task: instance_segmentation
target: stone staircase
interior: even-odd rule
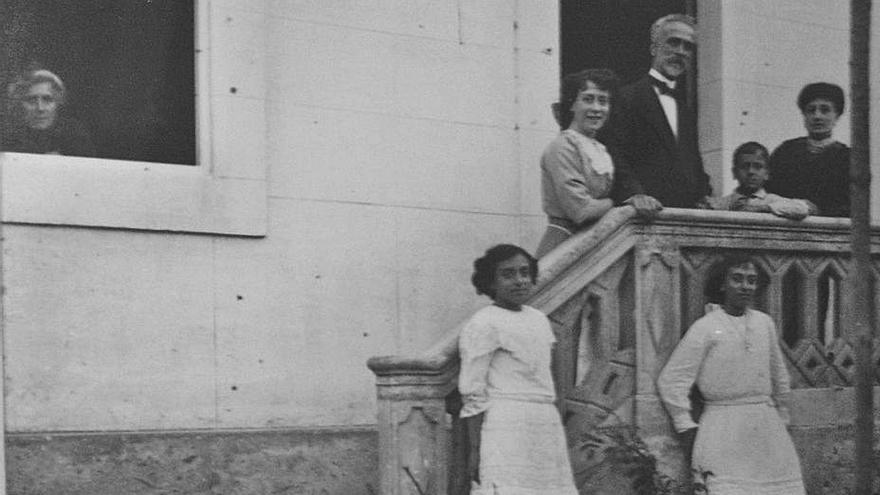
[[[849,219],[815,217],[798,223],[763,214],[667,209],[650,224],[637,220],[631,207],[612,210],[591,230],[577,234],[541,260],[537,289],[529,304],[548,314],[557,338],[553,370],[576,478],[584,492],[596,493],[591,480],[594,463],[589,453],[578,447],[580,440],[602,425],[632,426],[656,458],[661,471],[676,479],[688,478],[673,433],[655,390],[655,378],[685,330],[706,310],[703,289],[711,274],[709,268],[728,250],[748,250],[756,257],[764,284],[755,304],[774,318],[792,378],[791,431],[800,454],[807,484],[830,494],[820,486],[850,486],[847,454],[853,447],[846,434],[854,416],[852,381],[854,362],[847,330],[853,317],[847,303],[850,293]],[[377,383],[381,494],[467,494],[468,482],[465,475],[468,436],[457,417],[458,326],[431,348],[418,355],[374,357],[368,361]],[[880,229],[871,233],[875,277],[880,269]],[[880,308],[880,292],[875,293],[875,314]],[[875,347],[875,363],[880,362],[880,341]],[[840,453],[833,460],[822,452]]]

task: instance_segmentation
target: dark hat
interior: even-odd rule
[[[799,94],[797,102],[799,107],[802,111],[807,104],[817,99],[825,99],[831,101],[835,106],[838,114],[842,114],[845,107],[843,90],[840,86],[825,82],[810,83],[803,87]]]

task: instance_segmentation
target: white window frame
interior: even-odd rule
[[[250,236],[265,236],[267,226],[267,205],[265,89],[264,73],[266,46],[265,13],[245,4],[239,11],[233,3],[195,0],[195,34],[197,166],[79,157],[0,152],[2,218],[4,223],[75,226]]]

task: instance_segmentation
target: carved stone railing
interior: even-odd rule
[[[814,428],[839,426],[852,419],[852,410],[840,407],[850,397],[854,362],[847,332],[852,319],[847,302],[850,293],[849,220],[817,217],[797,222],[760,214],[668,209],[650,224],[635,219],[631,207],[614,209],[589,231],[575,235],[541,260],[537,290],[529,303],[549,315],[557,340],[553,371],[570,446],[592,428],[612,421],[635,425],[670,473],[681,476],[682,465],[668,419],[656,395],[655,378],[685,330],[705,311],[704,288],[711,274],[709,269],[725,250],[748,250],[755,255],[763,283],[755,304],[775,319],[793,383],[792,426]],[[456,376],[458,327],[420,356],[375,357],[367,363],[377,376],[381,494],[467,494],[466,466],[467,436],[457,417]],[[879,270],[880,230],[872,233],[873,275]],[[583,452],[571,449],[576,478],[582,481]],[[880,308],[880,296],[875,295],[875,314]],[[880,358],[880,344],[875,353],[875,364]]]

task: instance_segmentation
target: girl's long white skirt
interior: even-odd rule
[[[564,432],[557,409],[552,403],[544,403],[497,399],[493,398],[490,407],[486,412],[482,428],[480,451],[480,485],[472,487],[471,495],[578,495],[573,479]]]
[[[699,482],[702,473],[712,473],[706,475],[706,484],[711,495],[803,495],[805,491],[798,458],[790,437],[775,408],[766,403],[734,405],[707,405],[701,417],[693,454],[694,479]]]

